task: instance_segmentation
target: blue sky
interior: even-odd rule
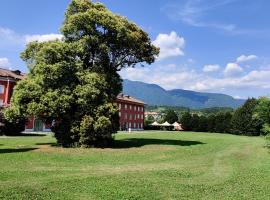
[[[266,0],[149,0],[99,0],[112,11],[125,16],[148,32],[154,44],[160,47],[161,52],[155,63],[149,66],[126,69],[119,73],[125,78],[158,84],[167,89],[181,88],[199,91],[225,93],[238,98],[256,97],[270,94],[270,54],[270,15],[269,11],[270,1]],[[64,12],[70,0],[1,0],[0,13],[0,66],[27,71],[26,65],[19,57],[20,52],[24,49],[26,43],[35,40],[44,41],[61,37],[59,29],[64,18]]]

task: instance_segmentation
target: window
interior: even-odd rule
[[[127,109],[127,104],[125,104],[125,109]]]
[[[136,128],[136,123],[134,123],[134,128]]]
[[[119,112],[119,117],[121,117],[121,112]]]
[[[119,103],[119,110],[121,110],[121,103]]]
[[[130,114],[129,117],[130,120],[132,120],[132,114]]]
[[[131,121],[129,124],[129,128],[131,128]]]
[[[134,114],[134,120],[136,120],[136,114]]]
[[[137,106],[134,106],[134,111],[138,110],[137,109]]]
[[[141,119],[143,119],[143,114],[141,114]]]
[[[140,119],[140,114],[137,114],[137,118]]]
[[[130,105],[130,110],[132,110],[132,105]]]
[[[4,87],[5,89],[4,85],[0,85],[0,94],[3,94],[4,92]]]
[[[127,113],[125,113],[125,119],[128,119]]]

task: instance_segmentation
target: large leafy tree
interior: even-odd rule
[[[251,98],[246,101],[244,105],[237,109],[232,117],[231,124],[231,130],[233,134],[244,135],[252,136],[256,136],[260,135],[260,129],[262,128],[262,124],[263,124],[262,120],[258,118],[254,118],[254,115],[256,107],[258,103],[257,99]]]
[[[118,128],[118,110],[116,106],[113,102],[122,89],[122,81],[117,72],[126,67],[133,67],[138,63],[145,63],[149,64],[153,63],[158,52],[157,48],[151,44],[151,41],[147,34],[137,26],[123,17],[110,12],[104,5],[86,0],[73,0],[67,9],[64,22],[61,31],[64,39],[60,40],[47,42],[33,42],[29,44],[26,49],[21,55],[22,59],[28,64],[30,72],[25,79],[18,83],[12,97],[12,106],[7,110],[5,114],[7,118],[11,119],[17,116],[34,116],[40,118],[49,123],[52,123],[52,129],[59,144],[66,146],[82,146],[105,145],[112,140],[112,134],[116,132]]]

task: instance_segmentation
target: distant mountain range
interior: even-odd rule
[[[136,81],[132,81],[125,79],[123,82],[123,93],[134,97],[139,99],[143,101],[149,105],[155,105],[178,106],[191,108],[195,109],[217,107],[227,107],[236,108],[242,105],[246,101],[243,99],[236,99],[228,95],[215,93],[208,93],[198,92],[180,89],[166,90],[158,85],[154,84],[149,84],[142,82]]]

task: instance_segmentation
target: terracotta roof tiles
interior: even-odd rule
[[[117,97],[117,100],[128,101],[128,102],[132,102],[145,105],[146,104],[142,101],[128,95],[119,94]]]
[[[19,70],[12,70],[1,68],[0,69],[0,77],[6,77],[13,78],[19,80],[23,79],[25,76],[25,74],[20,72]]]

